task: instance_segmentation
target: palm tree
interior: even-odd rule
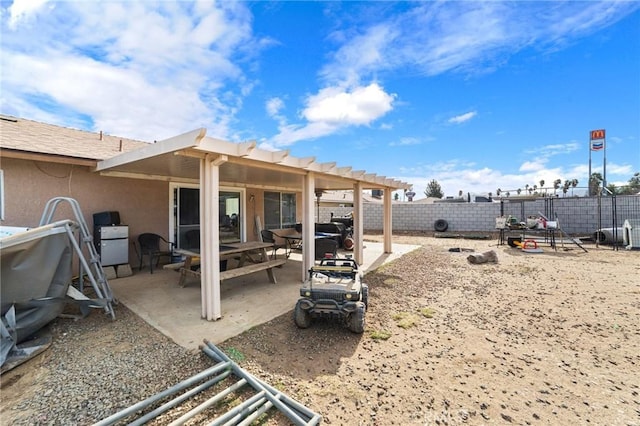
[[[518,188],[516,192],[517,192],[518,195],[520,195],[522,190],[519,188]]]
[[[571,183],[572,189],[572,197],[574,193],[573,189],[576,188],[579,182],[576,178],[572,179]]]
[[[561,179],[556,179],[554,182],[553,189],[554,187],[554,196],[556,193],[557,189],[559,189],[562,182]]]
[[[564,185],[563,183],[563,188],[562,188],[564,196],[566,196],[566,194],[571,185],[571,181],[569,180],[565,180]]]

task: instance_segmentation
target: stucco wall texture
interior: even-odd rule
[[[155,232],[167,238],[169,231],[169,186],[167,182],[101,176],[82,166],[3,158],[1,165],[4,175],[4,189],[5,215],[1,225],[33,227],[38,226],[47,201],[55,197],[70,197],[78,201],[89,229],[93,230],[93,214],[105,211],[119,211],[121,223],[129,226],[129,238],[131,243],[141,232]],[[61,203],[53,220],[73,219],[74,215],[67,203]],[[130,243],[129,257],[131,265],[137,265],[138,259],[132,245]]]

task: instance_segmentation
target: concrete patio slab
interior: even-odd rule
[[[151,325],[180,345],[188,349],[198,349],[198,345],[205,339],[217,344],[260,324],[293,310],[299,295],[302,274],[301,258],[299,254],[293,253],[283,267],[275,270],[277,284],[270,283],[264,271],[245,276],[223,281],[221,285],[221,298],[222,318],[216,321],[207,321],[201,318],[201,291],[199,282],[195,280],[188,281],[185,287],[178,287],[179,274],[174,270],[154,269],[153,275],[146,269],[135,271],[134,275],[110,280],[109,283],[116,299]],[[363,272],[371,271],[419,247],[414,245],[393,244],[391,254],[383,253],[383,243],[367,242],[364,251],[364,262],[361,268]]]

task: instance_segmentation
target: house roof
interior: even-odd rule
[[[8,150],[22,153],[43,154],[89,160],[101,160],[112,157],[123,152],[131,151],[149,145],[149,143],[120,137],[68,128],[10,116],[0,115],[0,147],[3,151]]]
[[[198,183],[200,176],[200,160],[206,157],[216,157],[220,163],[220,184],[225,185],[237,185],[268,188],[278,190],[301,191],[304,181],[304,176],[313,171],[315,188],[323,190],[352,190],[356,182],[362,184],[364,189],[408,189],[410,184],[361,170],[353,171],[351,167],[338,166],[335,162],[317,163],[313,157],[301,158],[290,156],[288,151],[269,151],[257,148],[256,142],[234,143],[206,136],[206,129],[198,129],[166,140],[150,143],[120,137],[68,128],[0,114],[0,147],[3,155],[21,158],[35,158],[45,161],[75,161],[93,167],[102,174],[136,178]]]

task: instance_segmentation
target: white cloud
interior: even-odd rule
[[[470,120],[476,116],[477,115],[477,111],[472,111],[456,116],[452,117],[448,119],[448,123],[456,124],[460,124]]]
[[[336,126],[325,122],[314,122],[306,125],[287,125],[279,127],[279,133],[269,141],[267,143],[275,148],[278,147],[286,147],[298,141],[314,139],[332,134],[338,130]]]
[[[306,107],[302,113],[303,117],[310,122],[323,122],[337,126],[356,125],[367,125],[392,109],[392,103],[395,95],[386,93],[378,84],[374,83],[364,87],[360,86],[350,90],[345,90],[339,87],[331,87],[323,89],[319,93],[308,98]]]
[[[3,71],[3,109],[5,113],[33,118],[49,115],[46,111],[65,111],[67,122],[81,122],[80,128],[93,127],[108,133],[147,140],[157,140],[199,127],[206,127],[212,135],[224,138],[232,133],[231,127],[236,113],[253,86],[236,62],[251,60],[264,46],[263,40],[256,40],[251,33],[251,16],[243,3],[129,2],[52,2],[48,15],[31,14],[24,24],[3,32],[3,53],[0,60]]]
[[[580,144],[577,142],[570,142],[563,144],[554,144],[539,146],[524,151],[528,154],[538,156],[549,157],[557,155],[569,154],[576,151],[580,149]]]
[[[9,20],[9,28],[14,29],[22,22],[20,21],[28,20],[42,8],[42,6],[46,4],[48,0],[15,0],[9,8],[10,17]]]
[[[331,82],[340,82],[348,84],[358,84],[362,74],[386,67],[386,51],[388,46],[399,33],[393,26],[388,23],[380,23],[364,30],[363,34],[356,35],[343,45],[335,52],[333,61],[325,66],[320,73],[325,79]]]
[[[526,161],[520,166],[519,170],[523,172],[533,172],[537,171],[544,170],[545,164],[547,163],[546,159],[535,159],[537,160],[530,161]]]
[[[275,97],[270,99],[266,102],[266,110],[270,117],[277,117],[282,109],[284,108],[284,103],[281,98]]]
[[[419,138],[413,137],[403,137],[396,141],[390,143],[389,146],[405,146],[418,145],[422,143],[422,142]]]
[[[300,115],[306,120],[306,124],[290,125],[279,125],[279,134],[272,138],[271,143],[277,146],[286,146],[301,140],[318,138],[332,134],[347,126],[357,126],[368,125],[373,121],[383,116],[392,109],[395,95],[386,93],[378,84],[374,83],[367,86],[359,86],[350,90],[339,87],[327,87],[316,94],[308,97],[306,101],[306,106]]]
[[[515,195],[517,189],[525,190],[526,186],[541,188],[540,181],[544,180],[544,188],[552,188],[554,180],[559,179],[563,182],[569,179],[578,179],[578,187],[586,187],[588,180],[588,166],[584,164],[579,164],[562,167],[550,167],[546,164],[546,160],[536,160],[526,161],[512,171],[506,173],[486,166],[481,167],[474,163],[455,160],[446,161],[402,168],[399,176],[393,177],[409,183],[413,186],[418,198],[424,198],[424,193],[430,181],[434,179],[439,183],[445,195],[456,197],[461,189],[464,194],[479,195],[485,195],[490,192],[495,196],[498,188],[504,193],[508,191]],[[633,174],[632,167],[625,165],[607,164],[607,181],[627,181]],[[594,171],[601,170],[601,165],[594,165]]]
[[[360,13],[364,16],[379,16],[370,25],[363,20],[355,30],[337,30],[333,39],[343,42],[320,73],[327,81],[359,81],[369,76],[392,70],[422,73],[429,76],[451,71],[461,71],[466,73],[487,72],[504,62],[512,54],[533,45],[554,49],[556,44],[564,45],[582,35],[592,33],[615,22],[638,7],[632,2],[568,2],[556,3],[550,8],[548,2],[531,2],[525,3],[462,1],[458,2],[418,2],[415,7],[406,8],[400,13],[393,7],[385,8],[374,5],[375,13]]]

